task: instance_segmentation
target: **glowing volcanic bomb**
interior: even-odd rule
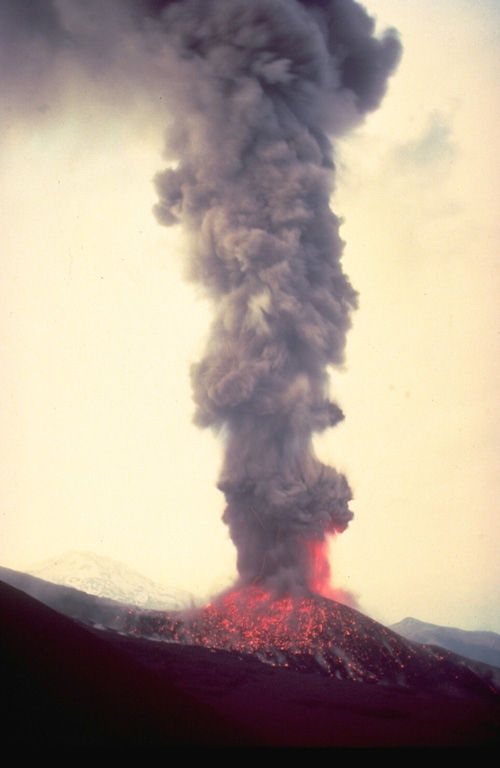
[[[128,611],[114,628],[139,637],[251,655],[273,666],[283,666],[296,671],[363,683],[378,683],[405,688],[463,694],[467,692],[494,698],[497,703],[500,680],[498,671],[459,657],[441,648],[424,646],[407,640],[356,610],[319,595],[285,595],[278,597],[261,586],[248,586],[221,596],[202,608],[168,613],[153,611]]]
[[[342,364],[346,334],[357,297],[341,267],[342,244],[338,220],[330,208],[334,166],[331,139],[351,128],[379,104],[401,51],[396,34],[388,31],[380,40],[374,36],[374,22],[354,0],[202,0],[168,4],[157,20],[177,58],[176,116],[167,138],[167,151],[176,163],[157,176],[157,217],[164,225],[181,222],[190,238],[190,276],[208,290],[216,308],[205,357],[191,370],[198,425],[219,429],[225,438],[225,455],[219,485],[228,503],[223,515],[238,553],[239,586],[263,584],[276,595],[305,595],[325,584],[328,570],[324,544],[328,535],[345,530],[351,518],[349,484],[344,476],[318,460],[313,450],[312,435],[338,423],[344,415],[328,394],[328,366]]]

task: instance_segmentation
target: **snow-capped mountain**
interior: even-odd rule
[[[29,574],[49,582],[74,588],[89,594],[110,599],[122,603],[155,610],[179,609],[191,606],[197,601],[193,595],[181,589],[169,588],[163,586],[137,572],[126,565],[108,557],[88,552],[73,551],[45,561],[27,570]]]
[[[490,631],[473,631],[441,626],[428,623],[409,617],[389,627],[408,640],[428,645],[437,645],[453,652],[474,660],[500,667],[500,635]]]

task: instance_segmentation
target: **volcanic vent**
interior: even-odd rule
[[[237,550],[238,581],[234,590],[194,613],[141,617],[137,631],[174,641],[257,654],[275,664],[317,666],[330,675],[361,681],[387,681],[408,686],[417,678],[436,677],[436,659],[445,678],[455,680],[467,675],[441,656],[407,642],[354,610],[319,595],[329,594],[328,536],[345,530],[352,517],[350,487],[344,475],[317,460],[312,437],[344,419],[341,409],[329,396],[329,368],[343,364],[345,340],[358,297],[343,270],[339,220],[329,206],[334,183],[334,141],[379,106],[402,50],[394,30],[377,38],[373,19],[353,0],[187,0],[166,5],[158,18],[158,33],[165,35],[176,62],[176,110],[167,138],[167,153],[175,162],[156,177],[158,221],[166,225],[181,223],[189,239],[190,277],[201,284],[214,301],[215,313],[204,358],[191,369],[197,424],[220,432],[226,446],[219,483],[227,501],[224,517]]]
[[[190,277],[205,286],[216,307],[205,357],[191,369],[197,424],[219,430],[224,439],[225,451],[219,486],[226,498],[224,518],[237,549],[239,578],[235,590],[195,613],[143,617],[137,631],[180,642],[256,653],[273,663],[318,664],[329,674],[359,680],[407,680],[418,652],[360,614],[316,594],[328,586],[327,536],[345,530],[351,518],[351,491],[345,476],[316,459],[312,436],[343,420],[341,408],[329,398],[328,367],[342,364],[351,311],[356,307],[357,295],[343,271],[339,221],[330,208],[334,171],[332,140],[362,121],[365,115],[378,107],[400,55],[400,43],[392,30],[376,38],[374,22],[354,0],[209,0],[167,4],[158,23],[177,59],[176,117],[167,137],[167,152],[176,162],[157,176],[157,217],[165,225],[181,222],[190,241]]]
[[[343,364],[345,340],[358,297],[343,270],[339,220],[329,207],[334,178],[333,141],[378,107],[400,55],[400,44],[394,30],[376,38],[374,22],[354,0],[187,0],[167,5],[157,21],[177,59],[176,116],[167,136],[167,152],[176,162],[155,178],[159,199],[155,210],[161,224],[181,223],[190,240],[190,277],[202,284],[214,301],[215,311],[205,357],[191,369],[197,424],[218,430],[224,438],[225,452],[219,486],[226,498],[224,517],[237,550],[239,579],[235,590],[190,618],[166,619],[160,634],[181,640],[272,655],[313,653],[335,672],[341,667],[358,680],[366,677],[350,663],[326,661],[333,637],[344,636],[344,657],[356,624],[341,607],[314,594],[328,584],[327,536],[344,531],[353,515],[349,507],[351,491],[344,475],[318,461],[313,448],[313,436],[344,419],[340,407],[330,399],[328,367]]]

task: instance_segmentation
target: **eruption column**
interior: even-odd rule
[[[401,49],[393,31],[377,40],[372,19],[352,0],[309,1],[283,0],[189,0],[167,6],[160,23],[178,55],[178,116],[166,142],[177,163],[157,176],[157,216],[164,225],[181,221],[191,238],[191,277],[208,287],[216,308],[205,357],[191,370],[198,425],[220,428],[225,437],[225,456],[219,483],[227,502],[224,518],[237,549],[241,584],[263,582],[281,592],[309,591],[318,572],[311,553],[325,552],[321,545],[327,534],[344,530],[353,516],[348,506],[352,495],[345,476],[318,461],[312,446],[312,435],[334,425],[344,417],[339,407],[328,399],[328,366],[342,363],[351,311],[356,307],[356,294],[341,267],[342,242],[339,236],[339,221],[330,208],[334,172],[331,139],[352,127],[379,104]]]

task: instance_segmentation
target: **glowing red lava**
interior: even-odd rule
[[[254,656],[268,663],[355,681],[382,682],[405,687],[417,685],[421,687],[477,685],[476,677],[471,670],[457,664],[452,654],[440,649],[435,649],[410,642],[354,609],[316,594],[295,597],[290,595],[276,597],[261,586],[250,586],[221,596],[201,609],[185,612],[162,613],[158,612],[143,613],[129,629],[137,634],[165,641],[225,650]]]
[[[305,542],[308,553],[309,572],[307,581],[311,592],[313,593],[347,605],[353,608],[357,607],[355,598],[349,592],[332,586],[331,579],[331,569],[328,554],[328,539],[323,540],[315,539],[309,539]]]
[[[328,657],[340,661],[333,667],[342,666],[349,656],[350,676],[360,679],[371,676],[356,670],[355,658],[364,657],[363,647],[367,646],[366,662],[372,655],[371,641],[374,629],[384,632],[384,628],[356,611],[319,595],[275,597],[262,587],[248,587],[236,592],[232,592],[205,606],[185,624],[177,628],[180,639],[186,631],[193,643],[257,654],[272,660],[278,661],[291,654],[297,656],[314,656],[317,662],[329,667]],[[386,635],[380,651],[393,657],[398,643],[391,643],[394,634],[385,629]]]

